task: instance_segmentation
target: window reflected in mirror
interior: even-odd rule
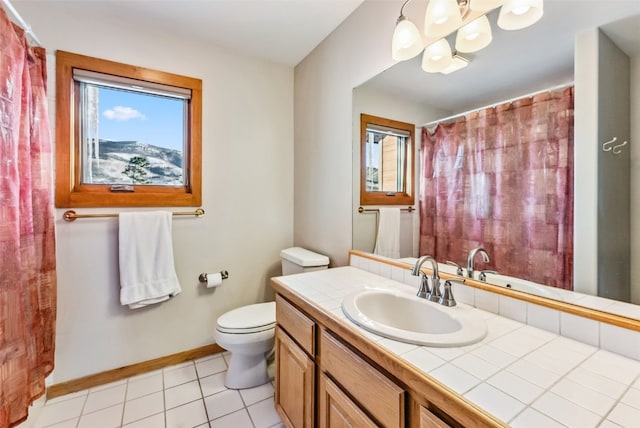
[[[361,170],[360,201],[361,205],[414,205],[414,175],[412,170],[413,160],[413,145],[416,125],[384,118],[363,114],[361,114]]]

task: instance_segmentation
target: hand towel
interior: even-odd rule
[[[151,212],[119,213],[119,260],[121,289],[120,294],[121,305],[129,305],[131,310],[167,300],[181,292],[181,288],[174,265],[172,238],[172,213],[164,211],[149,211]]]
[[[391,258],[400,258],[400,208],[379,208],[378,228],[374,252],[375,254]]]

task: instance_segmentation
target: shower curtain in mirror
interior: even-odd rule
[[[440,124],[431,132],[425,128],[422,132],[420,214],[420,255],[430,254],[440,261],[451,260],[465,266],[469,250],[481,246],[488,251],[492,261],[485,265],[479,256],[476,261],[478,268],[495,270],[500,273],[566,289],[572,289],[573,229],[573,87],[540,94],[469,114],[451,123]]]
[[[26,418],[29,404],[45,392],[44,379],[53,370],[56,305],[56,284],[54,226],[52,200],[51,144],[47,110],[46,86],[46,61],[44,48],[29,48],[23,31],[11,23],[4,9],[0,8],[0,250],[0,427],[14,426]]]

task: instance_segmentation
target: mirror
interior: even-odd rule
[[[414,177],[412,165],[414,143],[415,125],[375,116],[362,114],[360,118],[361,171],[360,176],[360,205],[414,205]]]
[[[359,123],[360,113],[374,114],[417,124],[418,129],[439,120],[552,88],[576,82],[576,99],[585,95],[577,83],[598,86],[591,75],[599,73],[579,68],[598,54],[583,50],[576,38],[598,34],[598,29],[628,57],[632,89],[640,86],[640,1],[576,1],[567,2],[545,1],[545,14],[541,21],[529,28],[515,32],[501,31],[495,25],[495,12],[488,15],[494,32],[492,43],[486,48],[469,56],[470,64],[466,68],[448,75],[424,73],[420,66],[421,56],[397,64],[353,90],[353,123]],[[599,216],[598,201],[594,199],[603,178],[592,173],[598,170],[597,150],[580,150],[578,143],[593,143],[593,147],[607,140],[600,134],[605,127],[590,123],[591,117],[576,113],[574,172],[580,180],[582,203],[576,202],[574,210],[574,229],[580,238],[593,235],[594,244],[583,245],[577,240],[575,244],[574,284],[590,284],[585,288],[576,287],[576,294],[563,296],[563,301],[627,315],[637,312],[637,307],[625,312],[624,304],[613,305],[609,308],[602,307],[604,299],[587,299],[597,293],[598,277],[610,271],[597,265],[607,261],[614,267],[624,258],[631,260],[640,259],[640,246],[634,251],[634,242],[639,241],[633,234],[639,225],[632,214],[627,232],[631,235],[631,249],[611,248],[611,239],[596,236],[598,228],[603,229],[603,215]],[[376,215],[360,214],[353,210],[353,249],[371,252],[375,243]],[[401,257],[417,256],[418,252],[419,221],[416,212],[402,215],[401,234]],[[624,184],[631,194],[630,212],[640,205],[633,182],[640,180],[639,173],[635,172],[632,151],[630,178]],[[416,8],[407,8],[405,15],[420,27],[420,1]],[[640,110],[640,91],[629,90],[636,117]],[[640,285],[640,270],[636,273],[631,262],[630,283]],[[633,150],[639,131],[636,127],[631,134],[627,148]],[[633,303],[640,304],[640,289],[630,298]],[[604,102],[595,97],[595,110],[603,109]],[[605,216],[608,223],[615,223],[618,217],[612,210],[611,217]],[[354,128],[354,158],[357,154],[355,143],[359,143],[359,135]],[[354,207],[357,203],[358,193],[354,187]],[[495,285],[503,286],[501,278],[495,278]],[[420,171],[417,162],[413,167],[417,175]],[[358,158],[354,163],[354,168],[359,166]],[[617,99],[607,101],[616,105]],[[639,123],[637,116],[631,123]],[[587,152],[591,157],[581,158]]]

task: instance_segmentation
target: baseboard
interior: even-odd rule
[[[48,399],[60,396],[116,381],[148,372],[160,369],[164,367],[177,364],[191,360],[222,352],[225,350],[216,344],[210,344],[205,346],[150,360],[91,375],[61,383],[48,386],[46,395]]]

